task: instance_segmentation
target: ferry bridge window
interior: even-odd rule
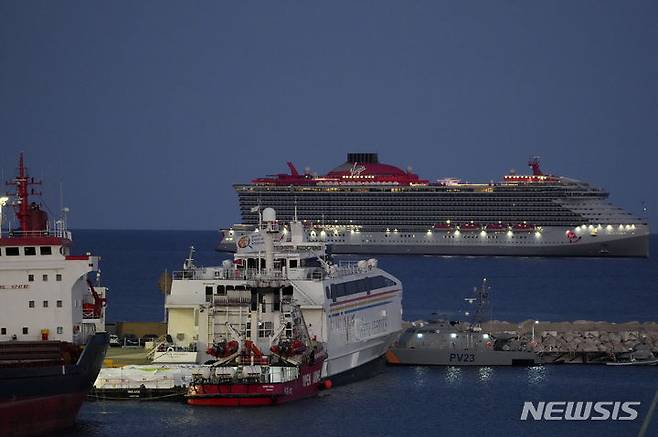
[[[40,254],[43,255],[52,255],[52,247],[48,246],[41,246],[40,249]]]
[[[0,331],[0,335],[6,335],[6,328],[1,328]]]
[[[258,293],[252,290],[251,299],[251,303],[250,307],[251,311],[257,311],[258,307],[258,297],[259,297]]]
[[[19,248],[17,247],[7,247],[5,251],[7,256],[18,256],[19,254]]]
[[[363,291],[365,291],[361,288],[361,284],[362,285],[360,280],[356,281],[350,281],[346,283],[345,284],[345,294],[349,295],[359,293]]]
[[[24,250],[25,255],[28,256],[35,256],[36,254],[36,247],[25,247]]]
[[[42,277],[43,281],[48,281],[48,276],[47,274],[43,274]]]
[[[58,328],[57,326],[57,334],[63,334],[63,327],[59,326]]]
[[[28,333],[28,329],[27,327],[23,327],[22,329],[22,333],[25,335],[29,334]]]
[[[301,262],[301,266],[304,267],[321,267],[320,261],[317,259],[313,258],[309,258],[307,259],[302,259]]]
[[[62,274],[56,274],[56,281],[62,281]]]
[[[28,307],[30,308],[34,308],[35,306],[35,302],[34,300],[30,300],[28,303]]]
[[[297,268],[298,262],[299,261],[295,259],[291,259],[290,261],[289,259],[289,267],[292,268]]]
[[[49,304],[47,300],[44,300],[43,303],[43,308],[48,308]]]
[[[224,286],[222,285],[218,285],[216,289],[217,291],[217,295],[223,296],[226,295],[226,291]]]
[[[63,304],[62,300],[57,300],[56,302],[56,306],[59,308],[60,308],[64,305]]]
[[[273,297],[273,305],[272,303],[273,311],[275,311],[273,312],[280,311],[281,304],[280,306],[280,295],[278,294],[274,294]]]
[[[33,282],[34,280],[34,275],[32,274],[28,274],[28,280],[29,282]]]
[[[385,287],[395,285],[395,282],[383,276],[376,276],[368,278],[331,285],[331,298],[335,300],[336,298],[359,293],[368,292],[371,290]]]
[[[274,334],[273,333],[273,322],[269,321],[264,321],[266,322],[259,322],[258,327],[258,337],[260,338],[264,338],[269,337]]]

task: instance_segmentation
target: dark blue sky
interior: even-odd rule
[[[322,173],[344,161],[346,151],[378,151],[382,160],[413,169],[426,178],[453,176],[473,181],[496,180],[510,168],[524,170],[528,155],[542,155],[546,171],[587,180],[612,191],[612,201],[639,214],[644,199],[650,211],[658,209],[658,3],[651,1],[462,2],[378,1],[316,2],[4,1],[0,1],[0,165],[6,178],[13,170],[18,152],[24,150],[35,175],[47,180],[45,203],[57,211],[59,179],[63,180],[66,205],[72,209],[71,226],[82,228],[212,229],[238,221],[237,199],[230,184],[286,170],[285,160]]]

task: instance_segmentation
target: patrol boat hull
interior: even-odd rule
[[[416,365],[457,366],[529,366],[542,364],[539,358],[534,352],[512,351],[493,351],[479,350],[475,351],[455,350],[453,351],[434,348],[423,349],[393,348],[387,354],[387,360],[389,364]]]

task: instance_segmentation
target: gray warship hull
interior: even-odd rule
[[[542,364],[541,359],[534,352],[518,351],[470,350],[460,350],[454,349],[428,348],[418,349],[393,347],[387,354],[387,359],[389,364],[412,365],[435,366],[530,366]]]
[[[461,366],[531,366],[541,364],[542,360],[538,354],[531,350],[531,346],[522,341],[517,337],[507,333],[491,334],[485,333],[469,324],[459,321],[440,321],[419,322],[403,332],[387,353],[388,364],[415,365]],[[486,282],[484,282],[482,291],[486,293]]]

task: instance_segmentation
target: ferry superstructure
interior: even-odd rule
[[[234,251],[236,241],[252,230],[258,221],[257,207],[262,204],[272,205],[283,220],[291,219],[295,208],[305,225],[308,240],[331,244],[333,253],[400,253],[456,255],[585,256],[623,256],[646,257],[649,251],[649,228],[646,220],[634,216],[610,203],[606,191],[581,181],[543,173],[536,158],[531,159],[532,174],[522,175],[511,172],[495,183],[470,183],[452,179],[432,181],[422,179],[411,171],[380,163],[375,153],[349,153],[346,162],[323,176],[313,175],[308,171],[301,175],[289,161],[290,173],[255,179],[250,183],[233,185],[238,195],[243,223],[221,230],[220,251]]]
[[[325,244],[319,241],[308,241],[301,222],[294,220],[286,227],[277,222],[274,210],[267,208],[262,212],[262,225],[252,233],[241,237],[233,260],[225,260],[220,267],[194,267],[191,254],[181,271],[173,272],[170,282],[165,280],[165,303],[168,332],[174,345],[171,349],[154,357],[154,361],[194,361],[202,363],[213,358],[207,351],[213,344],[227,340],[231,334],[224,322],[228,320],[242,337],[252,340],[261,351],[269,349],[268,339],[272,334],[286,328],[288,315],[272,317],[281,311],[281,304],[290,298],[300,306],[310,337],[325,344],[328,356],[322,368],[322,377],[347,377],[383,356],[401,330],[402,285],[399,280],[378,267],[376,259],[334,264],[327,254]],[[251,323],[241,323],[245,314],[250,314]]]
[[[71,426],[102,365],[109,338],[104,329],[105,288],[97,286],[86,275],[99,271],[99,256],[71,254],[72,236],[62,219],[51,225],[46,213],[37,202],[30,202],[29,195],[36,194],[30,186],[40,183],[28,176],[22,155],[20,155],[18,176],[7,184],[16,186],[16,194],[0,197],[0,435],[29,435],[46,433]],[[19,226],[6,232],[2,213],[8,207],[14,207]]]

